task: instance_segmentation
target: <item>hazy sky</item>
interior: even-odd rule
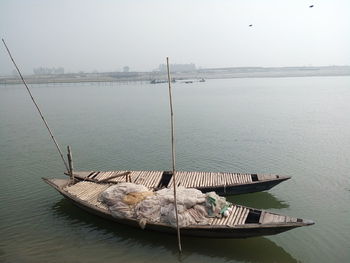
[[[148,1],[136,0],[59,0],[55,1],[43,0],[0,0],[0,37],[5,39],[13,54],[24,73],[32,73],[33,68],[41,66],[48,67],[64,67],[66,72],[87,71],[118,71],[127,65],[132,70],[141,71],[152,70],[165,61],[165,57],[169,56],[172,63],[194,63],[200,67],[259,66],[305,66],[350,65],[350,0],[319,0],[315,1],[303,0],[200,0],[196,1],[188,0],[152,0]],[[0,51],[0,75],[12,73],[13,67],[2,45]]]

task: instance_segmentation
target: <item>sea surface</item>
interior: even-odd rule
[[[228,197],[232,202],[292,216],[314,220],[316,225],[295,229],[275,236],[230,240],[182,237],[183,254],[178,254],[176,237],[127,227],[113,223],[89,214],[74,206],[42,181],[41,177],[64,177],[64,166],[42,122],[23,85],[0,86],[0,262],[216,262],[350,262],[350,77],[301,77],[297,78],[260,78],[208,80],[203,83],[176,83],[172,86],[175,117],[176,157],[176,170],[215,171],[254,173],[271,173],[292,176],[291,180],[284,182],[267,192]],[[169,102],[167,84],[129,83],[104,83],[31,85],[32,91],[63,151],[69,144],[72,148],[74,165],[76,170],[171,170]]]

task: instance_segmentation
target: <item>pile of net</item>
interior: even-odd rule
[[[137,219],[143,229],[148,222],[168,224],[175,227],[176,225],[176,217],[174,205],[174,196],[173,189],[165,188],[158,191],[150,191],[146,186],[130,183],[121,183],[110,187],[100,194],[99,200],[107,205],[112,215],[117,218],[130,218]],[[225,198],[219,196],[214,192],[204,194],[197,189],[181,187],[177,187],[177,202],[179,226],[183,227],[195,224],[199,224],[204,225],[209,223],[210,218],[228,216],[232,209],[232,204],[227,202]]]

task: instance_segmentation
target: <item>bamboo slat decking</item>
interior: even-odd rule
[[[159,184],[162,177],[163,172],[161,171],[143,171],[141,172],[140,172],[139,176],[135,178],[135,179],[131,181],[137,184],[141,184],[144,185],[149,188],[156,188]]]
[[[236,205],[234,205],[232,211],[228,217],[216,218],[212,220],[211,225],[225,225],[229,226],[240,225],[244,224],[249,212],[249,209],[247,208]]]
[[[231,185],[245,184],[253,182],[251,174],[226,173],[216,172],[191,172],[177,171],[176,176],[177,186],[182,186],[190,188],[213,187],[217,187]],[[155,188],[159,185],[164,171],[130,171],[131,182],[144,185],[150,188]],[[124,173],[128,171],[110,171],[106,172],[82,171],[75,171],[74,175],[82,179],[85,178],[98,181],[105,180],[113,176],[113,178],[107,181],[112,182],[122,182],[126,181],[125,176],[119,177],[114,176]],[[173,187],[173,177],[172,177],[167,187]],[[271,179],[271,175],[270,177],[264,177],[264,179]]]
[[[102,209],[106,209],[107,211],[107,206],[102,203],[98,200],[100,193],[107,189],[110,185],[106,184],[98,184],[91,182],[83,181],[85,182],[80,182],[70,186],[66,186],[65,189],[69,194],[76,196],[76,197],[89,203]]]
[[[180,172],[176,172],[176,178],[177,186],[182,186],[191,188],[210,187],[217,187],[238,184],[244,184],[253,182],[251,174],[226,173],[214,172],[184,172],[178,171]],[[169,187],[173,187],[173,180],[172,178],[168,186]]]

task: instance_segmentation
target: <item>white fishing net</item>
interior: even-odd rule
[[[114,217],[121,218],[131,218],[138,219],[141,227],[145,226],[147,222],[163,223],[176,226],[176,216],[174,206],[174,194],[173,189],[166,188],[153,192],[144,186],[131,183],[121,183],[110,187],[100,194],[100,200],[106,204]],[[183,227],[195,224],[208,224],[211,217],[218,217],[227,216],[230,209],[231,204],[221,197],[212,192],[205,194],[198,190],[191,188],[186,188],[181,186],[177,188],[177,201],[179,226]]]

